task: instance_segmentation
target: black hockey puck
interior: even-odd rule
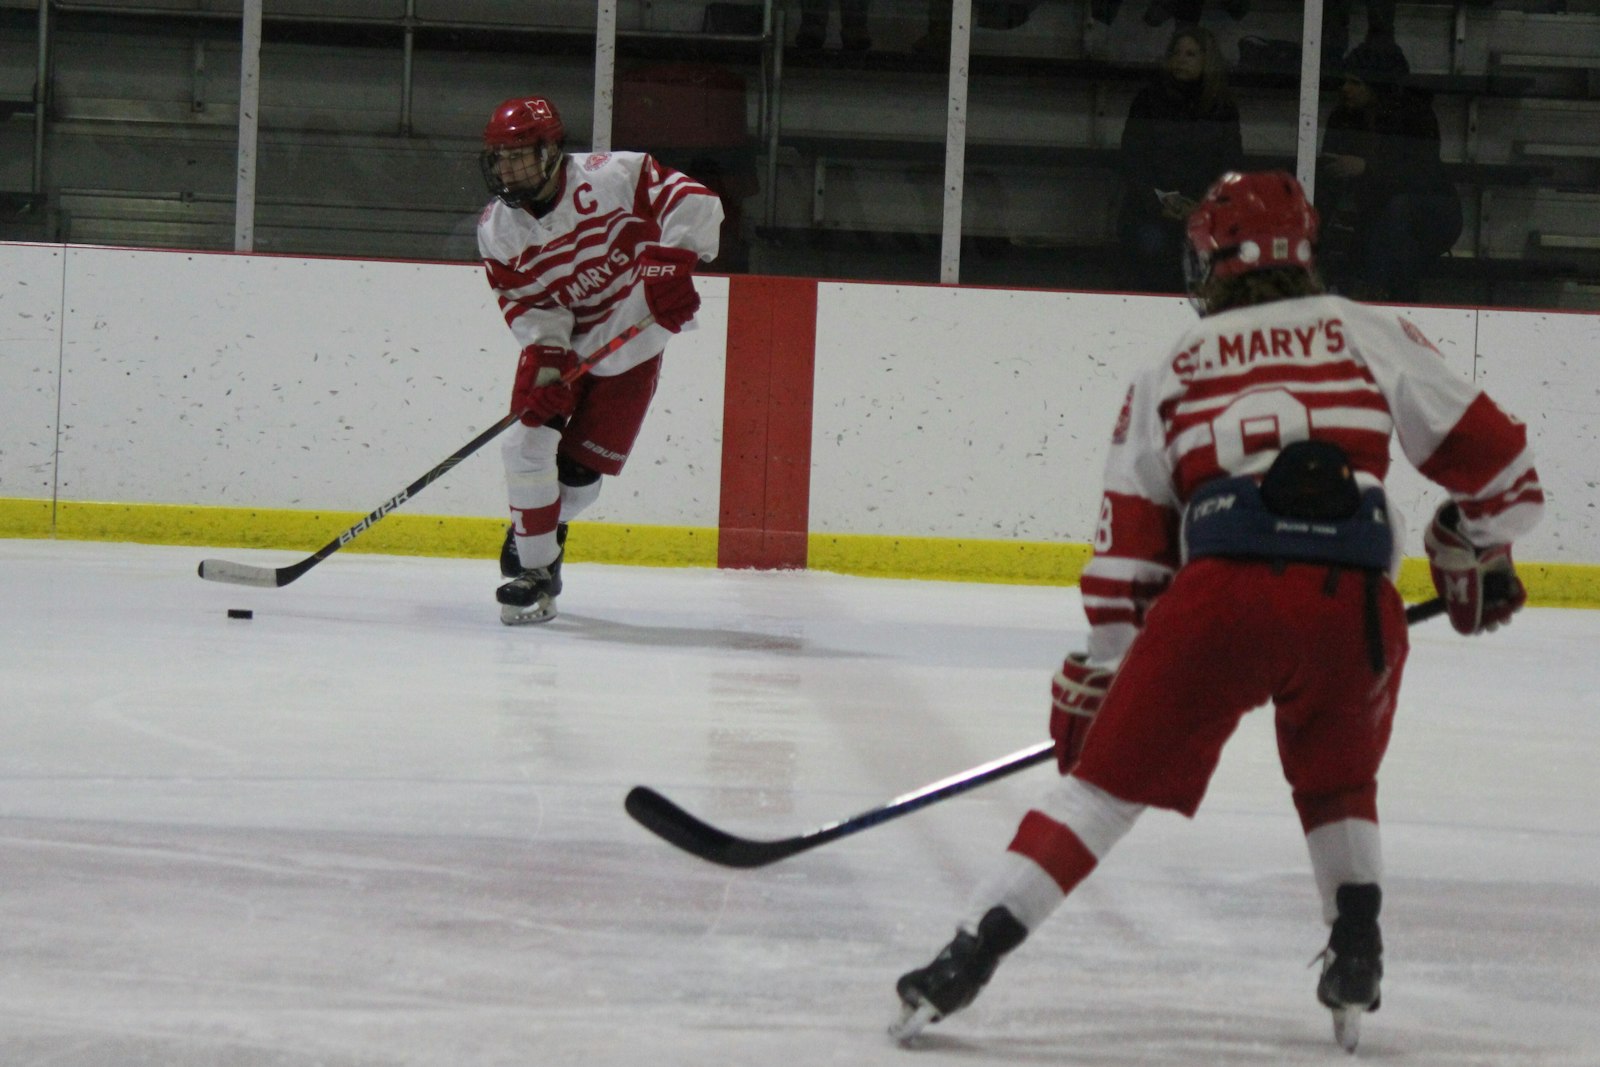
[[[253,611],[248,609],[228,609],[227,614],[228,618],[248,620],[253,618]]]

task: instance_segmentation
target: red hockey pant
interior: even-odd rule
[[[1074,774],[1122,800],[1176,810],[1191,817],[1197,811],[1225,744],[1246,712],[1269,701],[1275,705],[1278,751],[1305,831],[1351,816],[1376,821],[1376,775],[1389,740],[1400,681],[1409,646],[1403,602],[1390,582],[1380,580],[1377,595],[1385,671],[1374,674],[1368,652],[1365,574],[1346,570],[1330,588],[1329,566],[1292,563],[1277,573],[1265,562],[1204,559],[1185,566],[1149,612],[1144,627],[1129,650],[1089,734]]]

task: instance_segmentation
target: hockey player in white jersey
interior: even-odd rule
[[[602,477],[622,472],[656,388],[665,341],[691,322],[701,303],[691,277],[698,263],[716,258],[723,210],[718,196],[694,180],[638,152],[567,153],[561,115],[547,98],[533,96],[508,99],[496,108],[485,128],[481,167],[492,197],[478,222],[478,248],[498,304],[521,350],[510,409],[524,413],[502,444],[511,518],[500,560],[505,582],[496,593],[506,625],[545,622],[555,616],[567,523],[597,498]],[[569,385],[561,377],[585,356],[624,334],[649,315],[654,322]]]
[[[1316,995],[1334,1014],[1336,1038],[1353,1050],[1361,1014],[1380,1007],[1382,862],[1376,797],[1378,769],[1389,739],[1408,643],[1403,604],[1393,584],[1405,536],[1383,493],[1393,436],[1407,459],[1447,493],[1422,539],[1454,629],[1475,634],[1507,622],[1527,598],[1513,566],[1511,544],[1537,523],[1544,501],[1523,425],[1454,373],[1402,311],[1366,307],[1323,292],[1312,258],[1318,218],[1292,175],[1272,173],[1227,174],[1212,187],[1187,224],[1187,285],[1202,318],[1133,382],[1113,431],[1093,552],[1080,583],[1090,631],[1086,649],[1069,653],[1053,682],[1050,726],[1062,777],[1030,810],[949,945],[930,963],[899,978],[900,1018],[890,1031],[903,1040],[971,1002],[1006,955],[1042,924],[1151,805],[1194,815],[1229,736],[1249,709],[1272,702],[1283,768],[1305,837],[1329,935]]]

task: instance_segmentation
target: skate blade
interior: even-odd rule
[[[888,1033],[895,1040],[903,1044],[912,1040],[928,1025],[939,1018],[938,1009],[931,1003],[925,1000],[914,1006],[908,1003],[903,1003],[899,1017],[888,1026]]]
[[[549,597],[541,595],[532,606],[501,605],[501,620],[504,625],[513,626],[543,623],[555,618],[557,614],[554,601]]]
[[[1360,1019],[1364,1009],[1354,1006],[1338,1009],[1332,1011],[1335,1040],[1345,1052],[1353,1054],[1356,1050],[1360,1036]]]

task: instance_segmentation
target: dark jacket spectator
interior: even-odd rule
[[[1241,168],[1243,157],[1239,109],[1226,84],[1226,65],[1211,32],[1199,27],[1186,27],[1173,35],[1157,78],[1134,98],[1122,135],[1120,166],[1124,188],[1117,229],[1125,251],[1126,285],[1135,290],[1178,293],[1184,290],[1181,262],[1185,219],[1214,180],[1227,171]]]
[[[1325,221],[1323,262],[1330,283],[1361,299],[1418,300],[1418,280],[1428,263],[1447,252],[1463,229],[1460,197],[1446,174],[1441,160],[1440,129],[1431,94],[1407,85],[1409,66],[1402,51],[1393,42],[1369,40],[1352,51],[1342,64],[1341,98],[1326,125],[1316,189],[1318,204]]]

